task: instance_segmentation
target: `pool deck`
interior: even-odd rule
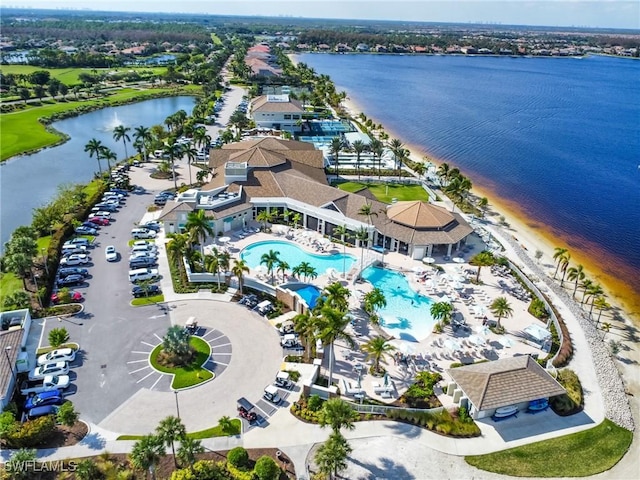
[[[365,354],[359,348],[371,338],[386,333],[369,324],[367,316],[361,308],[361,298],[374,287],[366,281],[348,281],[342,277],[342,272],[318,272],[318,278],[309,281],[320,288],[339,280],[353,292],[349,300],[350,313],[353,318],[349,331],[359,347],[351,350],[345,343],[335,342],[334,376],[341,386],[343,379],[354,387],[360,378],[360,386],[367,396],[383,402],[391,403],[398,399],[411,384],[419,371],[440,372],[443,377],[442,385],[447,385],[451,380],[445,372],[453,362],[469,363],[483,359],[490,360],[525,354],[538,354],[541,358],[547,354],[525,341],[524,328],[533,323],[544,326],[527,312],[528,302],[517,297],[518,284],[513,277],[499,272],[493,273],[490,267],[482,267],[478,286],[469,282],[476,277],[477,267],[469,266],[468,259],[484,248],[481,240],[476,237],[472,251],[455,261],[436,256],[434,265],[428,265],[399,253],[389,253],[384,256],[385,266],[403,273],[414,291],[441,302],[445,295],[452,302],[455,318],[464,320],[468,328],[453,330],[451,326],[446,326],[441,334],[432,333],[416,342],[394,339],[390,340],[405,359],[388,358],[383,366],[387,369],[391,385],[387,390],[382,387],[382,379],[370,375]],[[315,232],[302,229],[285,231],[274,233],[229,232],[230,242],[225,245],[233,258],[238,258],[242,249],[256,242],[290,240],[308,253],[323,254],[348,253],[360,259],[361,249],[328,242],[325,248],[317,246],[323,237]],[[482,329],[484,317],[494,320],[489,307],[491,301],[500,296],[506,297],[513,310],[513,316],[502,320],[501,324],[506,330],[504,336]],[[436,388],[436,393],[445,408],[454,405],[451,397]],[[248,276],[267,281],[269,277],[262,268],[251,270]],[[509,338],[511,346],[505,347],[497,340]],[[282,283],[282,277],[278,276],[276,283]],[[288,275],[285,282],[290,281],[292,277]],[[327,355],[324,362],[328,367]]]

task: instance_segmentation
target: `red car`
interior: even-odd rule
[[[87,221],[97,225],[104,226],[109,225],[109,219],[101,217],[90,217]]]
[[[69,291],[69,295],[71,303],[72,302],[78,302],[82,301],[83,297],[81,293],[76,291]],[[51,301],[53,304],[57,304],[59,302],[59,298],[58,293],[53,293],[51,296]]]

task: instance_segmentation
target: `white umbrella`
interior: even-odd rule
[[[413,266],[411,270],[415,273],[423,273],[424,271],[423,267],[419,266]]]
[[[500,344],[506,348],[510,348],[513,346],[513,342],[510,338],[506,337],[502,337],[497,340]]]
[[[259,265],[254,268],[254,272],[262,274],[267,273],[267,267],[263,265]]]
[[[436,260],[434,258],[430,257],[424,257],[422,260],[423,263],[427,264],[431,264],[435,263]]]
[[[415,349],[413,345],[409,343],[404,342],[399,345],[398,350],[405,355],[410,355],[414,353]]]
[[[434,279],[430,279],[426,281],[425,282],[425,287],[429,289],[435,289],[436,287],[436,281],[435,283]]]
[[[443,295],[440,299],[441,302],[447,303],[451,303],[451,299],[446,295]]]
[[[460,257],[455,257],[454,259],[453,257],[453,262],[458,263],[465,263],[465,262],[464,258]]]
[[[461,349],[462,345],[457,341],[451,338],[447,338],[443,343],[444,347],[449,350],[453,351],[457,351]]]
[[[464,287],[460,282],[456,281],[453,285],[453,288],[456,290],[460,290],[464,289]]]
[[[222,244],[225,244],[231,241],[230,237],[224,236],[218,238],[218,242]]]
[[[321,245],[326,246],[330,244],[331,242],[328,238],[324,238],[324,237],[320,239],[319,242]]]
[[[466,282],[467,278],[465,276],[461,275],[458,275],[453,278],[453,279],[455,282],[462,283]]]
[[[487,336],[490,334],[490,330],[488,326],[484,325],[478,325],[480,326],[476,326],[475,331],[480,335]]]
[[[468,339],[468,341],[475,345],[481,346],[486,344],[486,342],[484,338],[478,335],[471,335]]]

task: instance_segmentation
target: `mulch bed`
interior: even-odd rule
[[[85,437],[88,432],[88,426],[83,422],[78,421],[73,427],[67,427],[62,425],[58,425],[51,436],[42,444],[37,447],[39,448],[57,448],[75,445]]]

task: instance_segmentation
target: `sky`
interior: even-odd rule
[[[595,1],[573,0],[414,0],[410,1],[398,0],[288,0],[282,1],[260,0],[65,0],[7,0],[2,3],[7,7],[80,9],[119,11],[199,13],[227,15],[252,15],[321,18],[406,20],[435,22],[508,24],[640,29],[640,0],[605,0]]]

